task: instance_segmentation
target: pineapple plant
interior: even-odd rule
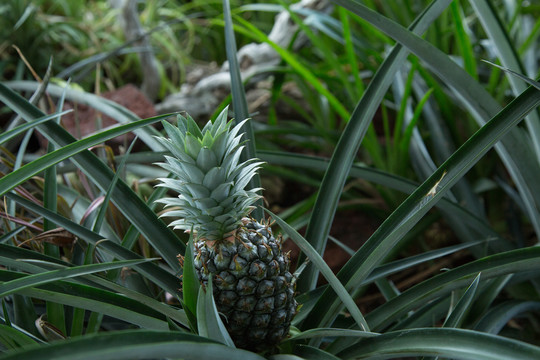
[[[240,130],[245,121],[233,127],[231,121],[227,122],[227,108],[213,122],[209,122],[201,129],[191,117],[178,116],[178,126],[163,122],[168,138],[158,139],[171,153],[160,166],[174,174],[175,178],[160,178],[160,185],[176,192],[179,196],[163,198],[158,201],[171,208],[165,215],[177,218],[169,224],[178,230],[193,231],[194,245],[194,264],[201,284],[206,285],[211,276],[217,310],[225,317],[224,323],[237,347],[257,351],[274,346],[288,335],[291,320],[296,312],[297,304],[294,298],[294,286],[293,277],[289,270],[289,256],[282,252],[281,238],[274,236],[268,223],[254,219],[249,216],[259,198],[260,188],[244,189],[263,163],[254,159],[241,162],[240,157],[244,144]]]

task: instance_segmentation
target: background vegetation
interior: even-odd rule
[[[161,83],[156,103],[181,87],[194,67],[231,62],[232,94],[219,107],[232,103],[237,121],[251,115],[256,156],[268,162],[261,175],[270,216],[286,238],[296,264],[299,309],[290,338],[271,353],[255,354],[233,348],[221,328],[211,296],[200,296],[196,306],[197,319],[188,318],[181,303],[192,295],[180,292],[182,270],[176,256],[186,252],[187,235],[171,231],[161,219],[154,200],[163,196],[163,189],[153,187],[157,176],[168,176],[152,164],[163,157],[158,128],[149,126],[170,115],[141,119],[120,105],[96,95],[143,81],[137,46],[127,41],[107,1],[7,0],[0,5],[0,126],[0,193],[2,197],[0,237],[1,359],[53,359],[216,358],[333,359],[427,357],[462,359],[540,359],[540,299],[538,235],[540,231],[540,83],[540,5],[530,1],[377,1],[335,0],[332,12],[293,12],[288,1],[158,1],[137,3],[141,21],[157,59]],[[264,79],[269,99],[261,110],[248,115],[244,86],[236,81],[239,69],[233,61],[234,45],[265,42],[278,11],[288,11],[310,43],[298,51],[272,44],[283,60]],[[96,109],[97,131],[81,140],[62,127],[62,119],[74,103]],[[118,147],[104,141],[132,132],[137,135]],[[115,128],[100,128],[100,113],[123,124]]]

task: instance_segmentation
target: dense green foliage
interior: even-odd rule
[[[121,106],[98,96],[102,90],[142,82],[137,48],[125,38],[107,1],[7,0],[0,5],[0,41],[0,99],[2,103],[0,145],[0,299],[0,359],[80,359],[226,358],[245,359],[355,359],[421,357],[464,359],[540,359],[540,292],[538,239],[540,232],[540,82],[540,7],[533,2],[483,0],[385,1],[333,0],[331,11],[295,11],[290,2],[169,1],[141,2],[138,9],[158,62],[162,83],[157,102],[187,81],[187,67],[229,59],[232,89],[214,115],[232,102],[236,120],[241,122],[251,110],[234,56],[237,47],[250,42],[267,43],[280,54],[281,62],[264,74],[267,106],[242,125],[249,139],[244,156],[265,161],[260,180],[267,202],[265,213],[287,240],[286,245],[299,252],[296,260],[296,301],[301,305],[286,339],[270,351],[259,354],[235,348],[211,293],[198,285],[188,235],[171,229],[160,218],[163,209],[155,201],[167,195],[156,179],[171,176],[157,165],[169,153],[158,138],[165,135],[151,125],[171,115],[141,119]],[[124,124],[78,139],[61,125],[67,103],[85,105]],[[288,11],[298,30],[292,41],[302,36],[308,45],[295,50],[272,43],[267,36],[278,11]],[[134,131],[137,140],[115,149],[103,142]],[[46,139],[39,148],[29,146],[36,138]]]

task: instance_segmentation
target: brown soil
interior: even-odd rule
[[[101,114],[93,108],[86,105],[66,102],[63,110],[74,109],[74,111],[63,116],[61,121],[65,129],[69,131],[75,138],[82,138],[96,131],[96,121],[101,115],[103,128],[118,124],[116,120],[106,115]],[[129,84],[112,91],[104,93],[103,97],[115,102],[131,111],[142,119],[152,117],[157,115],[152,102],[134,85]],[[133,133],[129,133],[112,139],[106,143],[114,148],[128,143],[134,139],[135,135]],[[46,148],[47,141],[43,136],[37,135],[42,148]]]

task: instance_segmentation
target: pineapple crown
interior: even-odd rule
[[[163,215],[178,217],[170,225],[176,229],[195,230],[198,239],[208,241],[221,241],[229,237],[254,207],[253,205],[261,196],[257,194],[260,188],[248,190],[244,189],[263,163],[254,158],[240,163],[240,157],[245,141],[240,141],[244,133],[238,134],[246,119],[232,128],[232,121],[227,122],[227,107],[218,116],[214,122],[208,122],[201,130],[197,124],[188,114],[186,118],[178,114],[177,128],[166,121],[162,123],[169,138],[156,138],[173,156],[165,156],[166,162],[156,164],[172,173],[176,178],[159,178],[160,186],[176,191],[179,195],[173,198],[164,198],[157,201],[173,208]]]

